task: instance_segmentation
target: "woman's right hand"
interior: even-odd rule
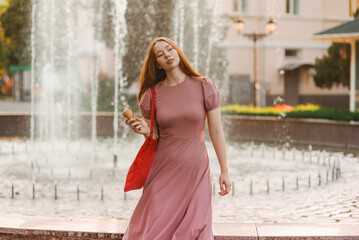
[[[125,119],[125,123],[130,126],[131,126],[132,130],[137,133],[140,134],[145,135],[143,136],[148,137],[150,134],[150,129],[147,124],[145,120],[141,118],[136,117],[134,118]]]

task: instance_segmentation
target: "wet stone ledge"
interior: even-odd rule
[[[359,122],[348,122],[331,120],[303,118],[295,118],[279,119],[275,117],[259,116],[238,116],[224,115],[222,120],[224,128],[226,139],[233,142],[250,141],[280,145],[287,143],[302,145],[311,145],[318,147],[348,149],[359,150]]]
[[[17,240],[21,239],[30,240],[46,240],[63,239],[70,240],[74,239],[79,240],[86,239],[99,239],[108,240],[112,239],[121,240],[123,235],[124,234],[108,233],[99,233],[77,232],[60,231],[42,230],[35,230],[5,229],[0,228],[1,233],[0,234],[0,240]]]
[[[328,147],[346,149],[359,149],[359,122],[349,122],[318,119],[279,119],[275,117],[255,116],[243,116],[223,115],[222,119],[226,140],[234,142],[247,141],[251,141],[275,144],[281,145],[287,142],[299,145],[306,145],[310,144],[319,147]],[[28,113],[2,113],[0,116],[0,137],[12,138],[10,137],[30,138],[31,115]],[[113,113],[104,112],[100,112],[96,114],[97,128],[97,136],[102,138],[113,137]],[[79,138],[91,138],[91,113],[79,113],[74,116],[74,124],[73,128],[78,130],[77,134]],[[123,120],[120,116],[119,121],[119,132],[121,133],[123,127],[121,123]],[[58,117],[66,118],[66,115],[59,115]],[[36,117],[40,116],[39,113]]]
[[[104,219],[100,220],[94,219],[47,218],[43,217],[15,216],[0,216],[0,240],[39,239],[43,240],[68,239],[81,240],[79,239],[107,240],[114,239],[121,240],[124,232],[128,224],[128,220]],[[359,240],[359,222],[354,223],[259,223],[213,223],[213,231],[215,236],[215,240],[310,240]]]
[[[27,240],[53,240],[57,239],[66,240],[85,240],[89,239],[96,240],[110,240],[112,239],[121,240],[124,234],[118,233],[106,233],[84,232],[63,231],[43,230],[30,230],[18,229],[0,228],[0,240],[18,240],[22,239]],[[215,236],[215,240],[358,240],[359,236]]]
[[[64,231],[42,230],[32,230],[18,229],[0,228],[0,240],[17,240],[21,239],[28,240],[52,240],[56,239],[73,240],[85,240],[90,239],[95,240],[99,239],[100,240],[108,240],[112,239],[121,240],[124,234],[120,233],[113,233],[77,232]],[[215,240],[256,240],[259,238],[254,236],[250,237],[242,236],[215,236]]]

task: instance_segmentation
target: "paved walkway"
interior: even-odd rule
[[[127,227],[128,221],[124,220],[109,219],[105,220],[87,219],[73,219],[19,216],[0,216],[0,239],[96,239],[121,239],[123,234]],[[255,224],[227,223],[214,223],[213,228],[216,240],[255,239],[255,240],[270,239],[345,239],[350,240],[355,239],[359,239],[359,223],[346,224],[338,223],[329,223],[325,224],[315,223],[298,223],[276,224]]]

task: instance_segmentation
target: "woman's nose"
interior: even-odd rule
[[[166,57],[168,58],[170,55],[169,51],[166,51],[165,54]]]

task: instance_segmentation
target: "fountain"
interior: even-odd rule
[[[129,86],[137,82],[140,67],[129,69],[124,67],[128,49],[144,53],[136,55],[137,59],[130,59],[134,62],[142,62],[147,45],[152,38],[164,33],[175,40],[192,61],[194,68],[206,75],[211,75],[213,79],[223,79],[224,70],[217,67],[212,57],[212,51],[219,51],[215,46],[224,35],[222,28],[224,22],[220,17],[220,1],[188,0],[188,5],[183,1],[173,2],[173,20],[174,30],[166,29],[158,33],[149,31],[146,41],[138,42],[133,42],[130,37],[135,31],[133,25],[128,29],[126,22],[133,15],[137,15],[133,5],[128,9],[126,0],[85,1],[66,0],[65,4],[54,1],[37,0],[32,2],[32,19],[31,38],[32,60],[32,85],[34,90],[32,94],[31,139],[51,140],[60,139],[75,140],[81,137],[79,131],[82,124],[78,112],[91,112],[91,139],[94,144],[97,138],[97,113],[104,110],[98,109],[100,78],[106,78],[105,81],[113,81],[112,111],[114,115],[113,122],[113,131],[114,145],[118,145],[118,138],[120,134],[118,111],[125,108],[131,107],[137,110],[137,104],[132,102],[132,106],[128,101],[129,96],[126,92]],[[149,23],[155,15],[164,14],[154,9],[146,12]],[[199,52],[199,44],[208,50]],[[128,134],[122,130],[121,139]],[[222,61],[224,57],[218,57],[217,61]],[[211,38],[204,33],[211,32]],[[136,76],[131,75],[133,71],[137,72]],[[199,59],[207,59],[200,63]],[[138,35],[147,30],[143,29]],[[221,80],[217,85],[222,85]]]

